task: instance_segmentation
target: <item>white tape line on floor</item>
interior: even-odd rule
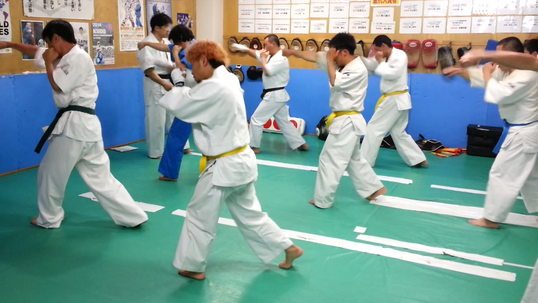
[[[432,254],[446,255],[478,262],[500,266],[503,266],[504,260],[496,258],[489,257],[476,254],[466,253],[444,248],[433,247],[415,243],[406,242],[385,238],[361,234],[356,237],[357,240],[395,247],[424,252]]]
[[[477,219],[482,217],[483,208],[457,205],[443,203],[422,201],[389,196],[381,196],[370,202],[371,204],[388,207],[414,211],[431,213],[458,217],[470,219]],[[503,223],[513,225],[538,228],[538,217],[536,216],[510,213],[507,218]]]
[[[473,194],[486,195],[486,191],[477,190],[462,188],[445,186],[432,184],[431,187],[432,188],[445,190],[458,192],[469,193]],[[519,195],[518,199],[522,200],[524,199],[520,196]]]
[[[397,259],[405,261],[429,266],[472,275],[500,280],[514,282],[517,274],[509,272],[497,270],[489,268],[466,264],[456,262],[447,260],[443,260],[427,256],[405,252],[388,248],[339,239],[311,234],[288,230],[282,230],[289,238],[299,240],[335,247],[376,255]],[[235,222],[231,219],[219,218],[219,224],[231,226],[236,226]],[[171,214],[184,217],[187,213],[183,210],[176,210]]]
[[[291,169],[299,170],[317,172],[319,167],[293,164],[284,163],[272,161],[264,160],[257,159],[257,163],[260,165],[276,167]],[[378,175],[378,178],[382,181],[397,183],[404,184],[408,185],[413,183],[413,180],[409,179],[393,177],[384,176]],[[190,153],[190,155],[199,156],[203,155],[199,153]],[[349,176],[347,172],[344,172],[344,176]]]
[[[158,211],[164,208],[163,206],[155,205],[156,204],[151,204],[140,202],[135,202],[140,208],[146,212],[150,212],[153,213]],[[79,195],[81,197],[90,199],[95,202],[98,202],[95,196],[90,192],[86,193]]]

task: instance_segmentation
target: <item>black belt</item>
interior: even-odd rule
[[[93,115],[95,115],[95,110],[91,108],[73,105],[72,105],[65,108],[60,109],[52,122],[47,129],[44,134],[41,138],[35,150],[35,152],[39,154],[43,146],[47,140],[50,136],[56,125],[58,121],[65,112],[72,111],[76,111],[85,113]]]
[[[263,89],[262,96],[261,94],[261,99],[263,99],[265,95],[269,92],[280,90],[282,90],[286,88],[284,87],[279,87],[277,88]]]
[[[171,78],[171,74],[158,74],[159,77],[163,79],[172,80]],[[150,77],[147,75],[145,75],[145,77]]]

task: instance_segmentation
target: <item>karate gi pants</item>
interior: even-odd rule
[[[170,128],[174,117],[173,115],[167,113],[165,109],[158,104],[158,100],[163,96],[163,88],[160,86],[156,86],[154,82],[146,76],[144,79],[144,95],[146,107],[145,117],[146,144],[149,158],[157,158],[162,156],[164,151],[165,130]]]
[[[344,116],[335,118],[332,125],[338,119],[346,119],[341,128],[337,134],[330,131],[321,153],[319,161],[314,198],[315,205],[320,208],[329,208],[333,206],[335,194],[344,173],[347,170],[356,191],[362,198],[368,197],[383,187],[383,185],[371,167],[365,159],[361,157],[360,146],[360,135],[356,132],[354,124],[349,117]]]
[[[390,132],[398,153],[407,165],[412,166],[419,164],[427,159],[423,153],[411,136],[407,134],[405,130],[408,124],[409,110],[399,110],[396,100],[400,96],[398,95],[385,98],[373,115],[367,126],[367,133],[363,140],[362,149],[362,155],[371,166],[374,167],[377,159],[381,143],[384,137]]]
[[[523,298],[521,302],[522,303],[538,303],[538,261],[537,261],[534,268],[530,279]]]
[[[260,148],[263,130],[263,127],[271,117],[274,117],[279,127],[292,150],[294,150],[306,143],[300,134],[298,130],[289,120],[290,119],[288,109],[285,102],[266,101],[262,100],[258,107],[251,118],[250,125],[251,138],[250,141],[250,146],[254,148]]]
[[[104,149],[103,141],[91,142],[78,141],[62,135],[54,135],[51,139],[47,151],[38,169],[38,204],[40,212],[37,221],[37,225],[46,228],[59,228],[64,216],[62,205],[67,183],[74,166],[106,212],[111,216],[115,224],[128,227],[134,227],[148,220],[147,214],[138,206],[124,187],[111,173],[109,158]]]
[[[504,222],[516,201],[520,192],[522,196],[528,212],[531,213],[538,212],[538,147],[521,135],[516,128],[511,128],[509,134],[496,158],[490,171],[484,209],[484,218],[494,222],[500,223]],[[538,126],[528,126],[533,127],[538,128]]]
[[[164,176],[171,179],[178,179],[178,177],[184,153],[184,150],[189,148],[189,137],[192,132],[192,128],[191,124],[182,121],[176,118],[175,117],[173,123],[170,129],[163,155],[159,167],[158,171]]]
[[[262,212],[260,204],[257,198],[253,182],[238,187],[219,187],[212,184],[212,162],[208,161],[208,168],[201,176],[196,186],[194,195],[187,208],[185,220],[173,264],[177,269],[195,272],[205,272],[211,244],[215,238],[222,204],[225,202],[239,230],[248,244],[260,259],[265,263],[269,263],[294,244],[291,241],[267,214]]]

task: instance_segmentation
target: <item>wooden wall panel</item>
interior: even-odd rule
[[[396,34],[386,34],[393,40],[399,41],[403,43],[410,39],[417,39],[421,41],[428,39],[436,39],[440,47],[452,43],[453,52],[454,58],[458,59],[457,54],[457,49],[472,42],[473,48],[484,49],[488,40],[492,39],[497,41],[509,36],[515,36],[523,40],[538,37],[538,34],[398,34],[399,30],[400,14],[400,7],[395,7],[394,20],[396,23]],[[238,33],[238,0],[224,0],[224,43],[226,47],[228,38],[235,37],[240,40],[244,37],[252,38],[257,37],[262,41],[266,34],[242,34]],[[330,39],[334,34],[326,34],[282,34],[277,36],[284,37],[290,44],[293,39],[298,38],[305,44],[308,39],[315,39],[319,46],[326,39]],[[259,65],[256,60],[243,54],[233,53],[229,52],[231,64],[252,65]],[[309,69],[316,68],[314,64],[295,58],[290,58],[290,66],[293,68],[300,68]],[[378,34],[354,34],[357,41],[362,40],[365,42],[365,51],[368,51],[373,40]],[[419,67],[409,72],[424,73],[441,73],[440,66],[436,69],[428,69],[424,68],[421,61]],[[373,8],[372,6],[370,16],[372,16]]]
[[[136,57],[136,52],[120,52],[119,33],[118,10],[117,0],[95,0],[95,14],[93,20],[79,20],[65,19],[71,22],[81,22],[90,23],[90,40],[91,38],[91,22],[113,23],[114,27],[115,65],[104,65],[96,66],[96,69],[112,69],[131,68],[140,66]],[[15,51],[13,54],[4,54],[0,55],[0,75],[5,74],[20,74],[29,71],[39,71],[35,67],[33,61],[23,61],[20,53]],[[22,1],[14,1],[10,4],[12,27],[12,42],[22,42],[20,24],[20,20],[28,20],[42,21],[46,22],[52,19],[24,17]],[[172,18],[175,25],[177,22],[177,13],[188,13],[194,19],[193,31],[195,34],[196,12],[196,0],[172,0]],[[141,1],[145,7],[147,1]]]

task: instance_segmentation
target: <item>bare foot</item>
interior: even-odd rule
[[[36,217],[31,220],[31,224],[37,226],[37,222],[35,221],[37,221],[37,217]]]
[[[426,160],[424,160],[424,161],[418,164],[413,166],[414,167],[418,168],[422,167],[426,167],[429,166],[429,162]]]
[[[193,150],[191,149],[184,149],[184,154],[188,154],[193,152]]]
[[[499,224],[491,221],[484,218],[480,218],[482,219],[472,220],[468,221],[468,223],[475,226],[493,229],[497,229],[499,228]]]
[[[147,222],[147,220],[137,225],[132,227],[133,228],[138,228],[142,226],[143,224]]]
[[[179,275],[189,278],[201,281],[205,279],[206,277],[205,273],[203,272],[201,273],[188,271],[180,270],[178,272]]]
[[[304,251],[300,248],[294,245],[292,245],[292,246],[285,250],[286,254],[286,260],[281,263],[280,263],[279,267],[283,269],[290,269],[294,260],[302,256]]]
[[[368,197],[365,199],[369,200],[373,200],[377,198],[378,196],[387,194],[388,192],[388,190],[384,187],[382,187],[382,188],[378,190]]]
[[[177,181],[177,179],[173,179],[166,177],[163,175],[162,174],[159,178],[159,180],[166,181],[178,182]]]
[[[304,143],[304,144],[297,148],[297,150],[302,151],[308,151],[309,149],[309,145],[306,143]]]
[[[149,157],[150,159],[159,160],[163,157],[160,156],[158,157]]]
[[[251,148],[255,154],[260,154],[260,148],[252,148],[251,146]]]

